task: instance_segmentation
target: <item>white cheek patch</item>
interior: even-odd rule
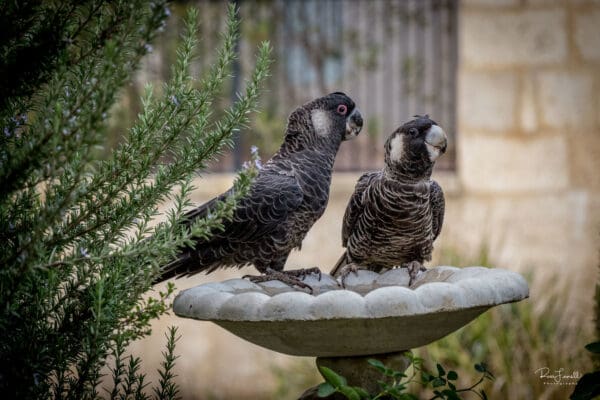
[[[327,136],[329,133],[330,124],[330,120],[329,116],[327,112],[322,110],[313,110],[311,113],[311,118],[313,126],[317,135],[322,136]]]
[[[399,135],[398,135],[392,139],[390,143],[390,159],[395,162],[399,162],[401,160],[403,153],[403,146],[404,148],[403,138]]]
[[[437,148],[433,146],[428,143],[425,143],[426,145],[430,161],[433,162],[435,162],[440,155],[441,153],[441,151]]]

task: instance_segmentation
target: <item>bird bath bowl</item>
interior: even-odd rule
[[[460,328],[491,307],[502,304],[519,301],[528,297],[528,285],[521,275],[507,270],[478,267],[457,268],[453,267],[435,267],[419,274],[412,285],[408,287],[409,276],[405,269],[394,269],[380,274],[370,271],[362,270],[347,277],[345,290],[331,276],[323,274],[320,282],[315,275],[305,277],[305,282],[313,287],[314,294],[273,281],[256,284],[244,279],[233,279],[218,283],[208,283],[181,292],[176,298],[173,306],[175,314],[181,317],[211,321],[238,336],[260,346],[282,353],[299,356],[334,357],[363,356],[399,352],[429,344]]]
[[[349,385],[362,387],[373,395],[377,393],[379,376],[371,369],[364,367],[368,358],[377,358],[389,367],[402,372],[409,364],[404,351],[433,342],[460,328],[491,307],[525,299],[529,294],[528,284],[521,275],[507,270],[478,267],[459,268],[451,267],[436,267],[420,273],[410,287],[407,269],[393,269],[380,274],[362,269],[355,275],[351,274],[346,278],[344,290],[331,275],[323,274],[320,280],[313,274],[303,280],[313,288],[313,293],[290,287],[278,281],[271,281],[256,284],[244,279],[233,279],[218,283],[208,283],[181,292],[176,298],[173,306],[175,314],[182,317],[214,322],[232,333],[257,345],[282,353],[299,356],[317,356],[317,366],[327,366],[346,378]],[[300,400],[318,399],[318,387],[312,387],[301,395]]]

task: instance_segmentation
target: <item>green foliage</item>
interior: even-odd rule
[[[118,341],[113,350],[114,360],[114,367],[110,369],[112,376],[113,385],[111,390],[105,389],[109,399],[113,400],[116,399],[122,400],[126,399],[147,400],[153,398],[143,391],[149,385],[146,382],[146,375],[140,372],[141,364],[141,358],[130,355],[125,357],[123,353],[124,349],[122,338],[117,338]],[[177,327],[170,327],[168,332],[165,336],[167,339],[166,349],[163,353],[164,358],[159,371],[160,379],[157,386],[152,388],[156,399],[166,399],[175,400],[181,397],[177,397],[179,390],[174,381],[175,375],[173,371],[175,364],[175,360],[179,357],[175,355],[175,346],[180,337],[177,334]]]
[[[110,3],[94,0],[85,0],[76,2],[39,2],[31,1],[3,2],[0,14],[0,22],[3,27],[0,44],[0,84],[2,95],[0,102],[0,109],[2,120],[28,111],[33,97],[41,86],[53,79],[57,70],[65,70],[78,63],[96,60],[105,47],[116,41],[126,40],[122,33],[131,28],[140,28],[131,38],[140,39],[138,43],[128,43],[128,49],[143,55],[140,51],[155,35],[165,19],[164,1],[159,1],[150,6],[146,5],[139,1]],[[141,17],[137,24],[132,24],[130,18],[135,15]]]
[[[0,12],[9,39],[1,43],[3,97],[0,112],[3,133],[0,137],[0,331],[0,392],[9,398],[98,398],[102,376],[100,371],[114,358],[112,389],[106,390],[112,398],[145,398],[148,383],[140,372],[140,359],[122,356],[129,342],[150,333],[150,321],[168,310],[167,300],[175,288],[170,284],[165,291],[146,296],[161,265],[170,260],[181,246],[191,243],[194,237],[209,237],[232,213],[237,199],[244,194],[256,172],[256,163],[240,173],[234,184],[234,195],[220,204],[211,215],[185,229],[181,224],[196,171],[201,170],[231,144],[234,132],[247,124],[257,102],[260,85],[268,75],[270,47],[266,42],[259,46],[255,68],[234,105],[214,116],[216,97],[228,77],[239,27],[234,6],[229,7],[226,30],[215,61],[198,84],[188,69],[197,44],[197,11],[189,11],[171,78],[157,95],[149,85],[143,99],[143,108],[125,140],[110,152],[107,159],[101,158],[109,110],[145,54],[152,50],[149,43],[162,28],[168,12],[163,1],[121,1],[45,2],[8,2]],[[160,381],[153,391],[159,398],[177,398],[177,389],[173,383],[175,331],[171,329]],[[161,204],[170,199],[173,204],[165,221],[152,225]],[[38,64],[19,67],[25,55],[30,55],[43,48]]]
[[[595,335],[596,341],[600,341],[600,280],[597,280],[595,288],[594,300],[595,314]],[[594,365],[596,370],[600,370],[600,354],[597,352],[593,352],[593,359]],[[600,263],[598,267],[598,271],[600,274]]]
[[[167,350],[163,353],[164,359],[161,366],[161,370],[159,370],[160,379],[159,386],[152,389],[158,399],[165,399],[174,400],[178,398],[177,395],[179,391],[174,381],[175,376],[174,371],[175,361],[178,357],[174,353],[176,343],[179,338],[177,335],[177,327],[170,327],[168,336],[167,334]]]
[[[576,387],[570,397],[571,400],[591,400],[600,396],[600,369],[595,371],[584,374],[577,383]],[[600,341],[596,341],[588,344],[585,347],[589,352],[597,356],[600,354]]]
[[[585,348],[590,354],[594,363],[595,370],[584,374],[577,383],[576,387],[570,397],[573,400],[589,400],[600,397],[600,283],[597,283],[594,297],[595,303],[595,311],[596,315],[595,319],[596,337],[596,341],[586,345]]]
[[[426,369],[421,358],[414,356],[410,351],[404,354],[409,360],[409,367],[413,367],[410,376],[403,372],[386,367],[381,361],[369,358],[368,363],[379,371],[384,379],[378,382],[381,389],[378,394],[369,394],[363,387],[349,386],[346,379],[327,367],[320,366],[319,369],[326,381],[318,386],[318,397],[326,398],[337,392],[351,400],[371,399],[369,400],[382,399],[411,400],[419,399],[416,395],[408,392],[409,384],[414,383],[431,390],[433,394],[432,399],[444,399],[451,400],[462,399],[461,395],[465,393],[472,393],[481,399],[488,399],[484,390],[475,390],[484,380],[493,380],[493,376],[484,363],[474,365],[474,369],[482,375],[477,382],[465,388],[457,388],[458,373],[451,370],[447,372],[440,364],[436,364],[436,372],[432,372]]]
[[[471,369],[472,360],[486,360],[498,379],[493,384],[485,383],[484,388],[491,398],[567,398],[574,387],[567,385],[550,385],[540,378],[539,369],[546,367],[553,371],[563,368],[565,374],[585,370],[590,363],[580,344],[589,341],[589,333],[581,328],[585,323],[585,315],[565,311],[569,294],[567,282],[558,283],[558,277],[548,277],[547,283],[536,283],[540,288],[536,291],[545,293],[543,297],[537,297],[535,301],[527,300],[490,309],[468,325],[442,339],[416,351],[425,360],[435,360],[456,370],[461,376],[465,376]],[[532,275],[527,280],[532,281]]]

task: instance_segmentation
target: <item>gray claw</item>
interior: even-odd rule
[[[353,263],[352,263],[342,267],[342,268],[339,275],[342,288],[346,289],[345,282],[346,279],[350,273],[354,273],[354,275],[358,275],[358,270],[362,269],[357,265]]]
[[[410,287],[420,271],[426,271],[426,269],[420,262],[416,261],[412,261],[402,265],[402,267],[407,268],[409,275],[410,278],[409,283],[409,287]]]
[[[254,276],[252,275],[246,275],[242,277],[248,279],[254,283],[264,282],[272,280],[278,280],[286,284],[291,287],[295,286],[309,290],[311,295],[313,292],[313,288],[309,285],[305,283],[301,280],[306,275],[308,270],[300,269],[302,270],[282,271],[278,271],[268,268],[263,275]]]

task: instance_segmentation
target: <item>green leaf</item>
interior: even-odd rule
[[[448,372],[447,377],[448,380],[457,380],[458,378],[458,374],[454,371],[452,370]]]
[[[422,378],[425,382],[429,382],[432,381],[434,377],[432,375],[425,371],[422,371],[421,374]]]
[[[404,373],[400,371],[393,371],[393,375],[391,375],[395,378],[404,378],[408,376]]]
[[[400,400],[418,400],[418,397],[410,393],[403,393],[397,398]]]
[[[600,354],[600,341],[598,341],[587,344],[585,347],[587,350],[595,354]]]
[[[392,387],[385,393],[389,395],[389,396],[383,398],[392,398],[396,399],[401,396],[402,393],[401,392],[398,388]]]
[[[385,373],[386,369],[387,369],[383,363],[379,360],[375,359],[368,359],[368,361],[367,362],[372,366],[376,368],[380,371]]]
[[[438,377],[435,377],[431,383],[433,388],[438,387],[445,386],[446,384],[446,380],[442,378]]]
[[[353,389],[358,393],[362,400],[363,399],[370,399],[370,397],[371,397],[367,391],[360,387],[358,387],[354,386]]]
[[[324,378],[328,382],[333,386],[338,389],[342,386],[346,385],[347,383],[346,379],[335,372],[329,368],[324,366],[319,366],[319,370]]]
[[[353,388],[349,386],[340,386],[342,387],[338,388],[339,392],[341,393],[349,399],[352,400],[359,400],[362,398],[361,397],[357,391]]]
[[[326,382],[323,382],[325,383],[321,383],[318,387],[317,394],[318,397],[327,397],[331,395],[336,392],[336,390],[330,383]]]
[[[422,363],[424,360],[415,355],[410,351],[408,351],[403,353],[403,355],[409,359],[410,364],[417,365],[422,364]]]
[[[445,371],[443,367],[438,363],[439,364],[436,364],[437,369],[438,373],[438,374],[440,377],[445,375]]]
[[[600,395],[600,371],[596,371],[591,373],[586,373],[578,382],[573,392],[570,397],[571,400],[585,400],[592,399],[599,395]]]

